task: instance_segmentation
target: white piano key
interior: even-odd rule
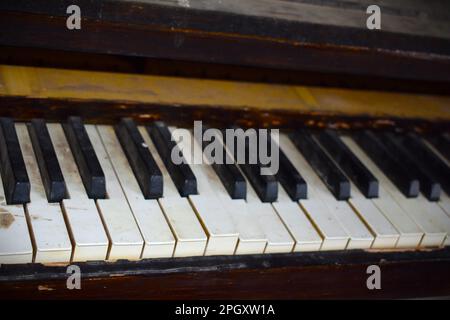
[[[168,221],[176,240],[176,245],[174,253],[174,257],[196,256],[200,256],[204,254],[208,239],[200,223],[187,198],[181,197],[153,143],[148,134],[144,126],[139,126],[139,130],[141,134],[163,175],[164,187],[163,198],[157,199]]]
[[[247,197],[245,203],[248,212],[259,225],[267,241],[264,253],[276,253],[291,252],[294,248],[295,244],[294,240],[275,210],[270,203],[263,203],[259,198],[245,175],[243,174],[246,180],[247,186]],[[225,150],[231,158],[233,158],[230,150],[226,149]]]
[[[22,123],[16,125],[16,129],[28,174],[30,179],[31,188],[30,195],[30,203],[25,205],[33,234],[34,243],[36,247],[34,262],[46,263],[59,262],[70,262],[72,251],[72,246],[61,208],[59,203],[48,203],[44,187],[41,178],[38,165],[34,154],[33,149],[26,125]]]
[[[379,181],[379,197],[377,198],[371,199],[375,205],[386,217],[393,225],[399,233],[399,238],[396,247],[401,248],[414,248],[418,246],[424,234],[423,230],[419,227],[397,203],[390,194],[390,193],[385,190],[385,184],[381,181]],[[368,168],[372,173],[374,170],[373,168],[374,164],[363,152],[350,137],[343,136],[341,139],[350,149]],[[378,174],[373,173],[377,178]]]
[[[276,202],[272,203],[272,205],[291,234],[295,241],[294,252],[319,251],[322,245],[322,238],[300,207],[297,202],[292,201],[282,186],[279,183],[278,198]]]
[[[442,219],[442,212],[436,203],[428,202],[421,194],[416,198],[408,198],[404,196],[384,174],[373,162],[359,147],[351,138],[349,139],[345,138],[344,141],[377,178],[381,187],[388,193],[402,209],[420,228],[425,233],[419,246],[423,247],[440,246],[443,242],[446,236],[446,231],[441,226],[440,222]],[[382,211],[390,217],[402,234],[408,235],[410,231],[414,239],[417,231],[403,214],[396,217],[394,211]]]
[[[368,237],[367,232],[364,236],[363,230],[367,230],[364,224],[369,228],[374,237],[372,245],[368,247],[375,249],[386,249],[395,248],[395,247],[400,236],[398,232],[395,228],[383,214],[374,204],[371,199],[367,199],[355,185],[350,179],[351,195],[347,202],[350,204],[351,208],[342,201],[333,201],[327,198],[327,202],[335,208],[336,208],[335,213],[343,224],[344,227],[348,225],[357,226],[354,232],[360,232],[364,237]],[[345,218],[355,217],[354,213],[356,213],[362,221],[352,221],[348,223],[343,222]],[[342,212],[338,210],[342,208]],[[343,211],[347,209],[347,213]]]
[[[438,203],[440,207],[444,210],[449,217],[450,217],[450,197],[444,192],[443,192],[440,200]]]
[[[72,261],[76,262],[80,261],[101,260],[105,260],[109,249],[109,241],[94,200],[88,198],[76,164],[62,127],[60,124],[49,124],[47,125],[64,178],[69,198],[62,201],[62,208],[66,218],[67,226],[69,230],[73,245],[73,250]]]
[[[347,245],[347,249],[368,249],[374,244],[374,237],[357,215],[352,209],[346,201],[338,201],[323,183],[310,167],[304,167],[304,172],[310,176],[315,175],[312,184],[317,196],[323,201],[342,226],[349,236],[349,241]],[[314,195],[310,196],[314,198]]]
[[[208,163],[206,156],[203,156],[203,160],[206,164],[202,167],[206,175],[211,186],[210,190],[215,192],[215,195],[218,199],[223,207],[228,213],[234,224],[238,233],[238,242],[236,247],[235,254],[263,254],[267,243],[267,239],[258,222],[248,210],[246,202],[244,199],[232,199],[219,177]],[[197,140],[197,145],[200,146],[200,144]],[[218,140],[222,143],[224,141]]]
[[[375,246],[377,240],[364,224],[349,204],[344,201],[337,201],[335,197],[330,193],[326,193],[325,189],[321,190],[327,195],[321,194],[322,199],[326,202],[327,205],[350,236],[349,242],[346,249],[367,249]]]
[[[322,238],[301,208],[298,203],[291,200],[291,199],[280,183],[278,189],[278,198],[276,202],[272,203],[272,205],[296,242],[295,246],[293,251],[297,252],[312,251],[319,251],[322,245]],[[279,135],[272,133],[274,140],[279,142]]]
[[[450,245],[450,218],[440,206],[435,202],[429,202],[425,197],[421,196],[419,197],[420,204],[420,208],[429,216],[433,223],[439,226],[441,230],[445,232],[446,236],[442,244],[446,246]]]
[[[443,209],[446,214],[450,217],[450,195],[448,194],[444,191],[442,191],[440,200],[438,201],[438,205]],[[437,150],[434,146],[424,139],[421,140],[439,157],[439,158],[449,166],[450,166],[450,162]],[[448,235],[447,238],[447,244],[450,239]]]
[[[424,231],[425,233],[420,244],[421,247],[430,247],[441,246],[446,240],[446,236],[450,233],[449,222],[450,222],[449,218],[435,202],[430,202],[422,195],[420,195],[415,199],[402,198],[398,197],[397,201],[400,205],[414,220]],[[448,245],[448,238],[445,244]]]
[[[0,264],[10,264],[31,263],[33,259],[33,248],[31,239],[28,228],[27,221],[23,205],[7,205],[6,203],[2,181],[0,176]]]
[[[326,205],[342,226],[349,236],[349,241],[347,245],[347,249],[369,249],[374,243],[374,237],[350,206],[346,201],[338,201],[316,174],[310,166],[305,166],[302,171],[310,177],[315,177],[312,179],[312,186],[315,192],[311,197],[318,196]]]
[[[443,191],[442,193],[442,197],[438,204],[443,210],[447,215],[449,218],[450,216],[450,194],[448,194]],[[446,157],[441,154],[433,145],[424,139],[421,140],[440,158],[449,166],[450,166],[450,162],[446,159]],[[450,233],[448,229],[447,231],[447,235],[446,239],[444,243],[446,246],[450,245]]]
[[[372,245],[372,248],[377,249],[386,249],[395,247],[399,239],[400,235],[394,227],[373,202],[369,199],[365,198],[355,186],[351,183],[352,193],[351,198],[348,200],[355,211],[371,230],[375,236],[375,239]]]
[[[357,237],[353,236],[352,240],[330,208],[325,204],[326,200],[322,199],[323,194],[329,194],[329,192],[325,192],[320,187],[321,182],[319,177],[315,174],[313,170],[286,134],[280,134],[279,139],[280,147],[288,158],[303,177],[307,183],[308,193],[308,199],[303,199],[299,201],[302,208],[309,217],[315,226],[319,231],[323,239],[321,250],[340,250],[345,249],[350,241],[350,239],[352,243],[350,247],[367,247],[371,238]],[[333,202],[334,197],[330,194]]]
[[[438,204],[447,215],[449,218],[450,220],[450,197],[444,192],[442,192],[441,200],[438,203]],[[450,244],[450,230],[447,225],[447,235],[446,239],[444,243],[445,246],[449,246]]]
[[[267,238],[267,244],[265,249],[265,253],[277,253],[290,252],[293,250],[295,243],[289,232],[270,203],[263,203],[258,197],[252,186],[247,179],[247,208],[258,222]]]
[[[296,243],[275,210],[270,203],[263,203],[259,198],[245,175],[243,174],[246,180],[247,186],[247,194],[246,203],[247,209],[258,223],[267,239],[267,244],[264,253],[275,253],[292,252]],[[233,158],[228,149],[225,151]]]
[[[264,253],[267,242],[267,238],[257,220],[256,222],[254,215],[248,211],[247,204],[244,199],[232,199],[219,177],[215,172],[212,166],[208,165],[208,159],[204,154],[203,159],[205,165],[204,169],[207,175],[209,181],[212,186],[211,189],[215,191],[216,195],[225,209],[229,214],[235,225],[239,237],[235,252],[236,255],[245,254],[260,254]],[[220,136],[217,136],[218,141],[223,144],[223,140],[220,139]],[[201,142],[196,141],[197,145],[200,146]]]
[[[189,200],[197,215],[208,234],[208,243],[205,251],[205,255],[232,255],[235,251],[238,239],[238,235],[236,227],[228,212],[224,207],[215,191],[216,186],[212,184],[207,172],[208,168],[206,163],[201,164],[191,164],[190,167],[196,178],[198,195],[189,195]],[[185,130],[185,137],[190,137],[190,141],[181,140],[178,144],[184,151],[185,158],[189,158],[193,156],[188,150],[193,151],[194,154],[202,155],[201,148],[194,139],[191,132]],[[175,128],[168,128],[172,132]]]
[[[113,260],[124,259],[135,260],[140,259],[144,243],[138,226],[129,206],[113,168],[111,162],[94,125],[86,125],[86,130],[93,146],[105,176],[108,199],[97,199],[96,203],[107,231],[110,241],[110,247],[108,255],[108,260]]]
[[[224,194],[220,195],[221,201],[224,206],[229,213],[235,224],[239,235],[239,240],[235,252],[236,255],[247,254],[260,254],[264,253],[267,243],[267,239],[258,221],[255,221],[254,215],[248,211],[246,201],[242,199],[231,199],[228,194],[225,188],[223,188]],[[221,183],[219,179],[218,183]]]
[[[120,143],[115,134],[113,126],[96,126],[114,168],[121,185],[138,225],[144,240],[144,246],[142,258],[172,257],[175,246],[175,241],[172,232],[156,199],[145,199],[125,154],[122,150]]]

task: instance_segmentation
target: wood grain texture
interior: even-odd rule
[[[426,13],[416,17],[418,10],[410,10],[408,14],[384,14],[382,31],[370,32],[365,28],[366,14],[359,5],[357,9],[323,5],[319,6],[303,2],[287,1],[244,2],[233,1],[226,5],[220,5],[220,2],[192,1],[190,7],[173,6],[174,1],[119,1],[105,0],[93,2],[86,0],[76,1],[83,9],[83,28],[73,33],[65,28],[65,8],[73,2],[62,0],[49,1],[3,1],[0,5],[0,44],[9,46],[32,47],[146,57],[282,69],[378,76],[399,79],[423,79],[450,82],[449,73],[450,40],[442,34],[448,35],[448,22],[443,19],[428,19]]]
[[[367,75],[345,74],[327,71],[322,72],[295,70],[286,70],[263,67],[256,67],[220,64],[220,63],[184,61],[143,57],[81,52],[73,52],[62,50],[53,50],[39,48],[0,46],[0,65],[15,65],[93,71],[101,71],[144,75],[145,74],[160,76],[178,77],[200,79],[209,79],[277,84],[299,85],[374,90],[398,92],[450,95],[448,84],[444,82],[424,80],[399,79]]]
[[[450,280],[448,271],[450,266],[450,253],[449,248],[425,252],[367,252],[356,250],[348,251],[263,255],[205,257],[145,260],[138,262],[121,261],[114,263],[79,263],[82,273],[82,290],[66,290],[67,275],[65,266],[19,265],[1,266],[0,271],[0,297],[16,298],[47,299],[51,298],[68,299],[78,298],[173,299],[290,299],[315,298],[321,299],[338,298],[400,298],[434,296],[444,296],[450,294]],[[380,265],[382,275],[382,290],[368,290],[366,286],[367,275],[366,267],[372,264]]]
[[[288,35],[287,29],[255,28],[246,23],[234,24],[222,24],[220,20],[213,26],[202,25],[209,17],[198,18],[200,14],[222,17],[230,16],[235,17],[242,21],[253,18],[259,18],[251,21],[261,21],[269,25],[271,19],[279,22],[303,23],[341,27],[348,27],[364,31],[368,34],[366,26],[366,8],[373,3],[379,6],[383,15],[383,23],[382,32],[417,35],[439,38],[450,38],[450,24],[447,20],[450,16],[445,10],[449,8],[444,1],[435,1],[431,2],[422,0],[411,2],[401,2],[393,0],[355,1],[327,0],[316,1],[308,0],[248,0],[244,2],[237,0],[222,1],[218,0],[102,0],[94,2],[81,0],[76,1],[58,0],[49,1],[37,0],[30,2],[23,0],[5,1],[1,4],[0,9],[10,11],[40,14],[51,14],[57,16],[66,16],[65,10],[69,4],[77,4],[83,9],[85,18],[95,19],[103,21],[122,22],[126,21],[138,24],[148,24],[146,17],[155,15],[149,11],[164,10],[170,14],[153,20],[152,24],[159,24],[163,21],[169,26],[193,26],[210,31],[229,31],[233,30],[240,34],[257,34],[261,36],[278,35],[284,31],[287,38],[293,38],[303,39],[309,36],[302,33]],[[117,9],[123,9],[122,15]],[[194,16],[198,19],[188,19]]]

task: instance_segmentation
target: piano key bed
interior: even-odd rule
[[[0,208],[0,295],[15,283],[36,283],[43,279],[55,282],[65,276],[65,265],[78,264],[88,277],[105,279],[112,275],[122,275],[124,279],[145,275],[160,279],[173,274],[173,281],[184,282],[192,271],[203,271],[213,274],[220,288],[235,287],[237,282],[250,283],[259,275],[267,278],[267,286],[283,297],[299,297],[303,294],[288,288],[284,294],[276,281],[283,272],[295,272],[287,279],[306,281],[309,271],[313,282],[316,267],[329,268],[330,276],[343,272],[339,266],[352,265],[355,260],[362,277],[366,276],[362,268],[371,264],[385,264],[394,278],[397,265],[421,257],[416,263],[418,272],[426,272],[426,266],[440,260],[437,270],[450,264],[450,212],[448,143],[413,135],[388,134],[369,131],[352,133],[304,130],[273,135],[279,146],[280,169],[276,175],[261,175],[262,164],[258,158],[257,164],[209,164],[203,151],[209,144],[195,139],[191,129],[182,129],[183,140],[175,135],[175,128],[158,122],[145,126],[137,125],[130,119],[122,119],[116,126],[84,124],[81,118],[69,117],[66,123],[46,123],[42,120],[20,123],[7,118],[0,119],[0,157],[1,161]],[[172,162],[171,153],[174,148],[183,161],[199,154],[203,161],[192,164]],[[232,274],[233,283],[223,285],[219,271]],[[223,140],[216,135],[225,156],[232,157]],[[349,298],[361,289],[354,288],[348,291]],[[447,291],[450,282],[439,284]],[[245,289],[234,291],[245,297]],[[195,286],[203,285],[199,279]]]

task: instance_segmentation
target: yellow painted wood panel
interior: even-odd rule
[[[369,110],[372,115],[377,116],[394,115],[400,117],[450,119],[450,97],[428,95],[412,94],[403,94],[390,92],[386,92],[362,90],[349,90],[329,88],[308,88],[312,98],[317,103],[313,107],[320,110],[325,109],[331,112],[345,112],[356,113],[360,110]]]
[[[96,100],[111,100],[152,103],[198,105],[218,105],[232,107],[259,107],[263,109],[272,109],[285,108],[294,110],[306,107],[299,98],[294,88],[289,86],[227,81],[196,79],[190,79],[175,77],[154,76],[114,73],[27,67],[5,66],[0,66],[0,95],[8,95],[25,96],[35,98],[70,98]]]
[[[216,106],[232,108],[248,108],[264,110],[287,110],[302,113],[338,114],[383,116],[445,120],[450,120],[450,97],[344,89],[309,87],[217,80],[198,79],[175,77],[87,71],[0,65],[0,96],[21,96],[32,98],[74,99],[167,104],[183,106],[183,105]]]

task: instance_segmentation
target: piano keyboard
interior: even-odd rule
[[[123,119],[116,125],[85,125],[80,118],[70,117],[65,124],[46,123],[42,120],[34,120],[29,123],[15,123],[9,118],[0,118],[0,264],[32,263],[65,263],[86,261],[215,255],[254,254],[357,249],[398,249],[440,247],[450,244],[450,191],[449,140],[444,137],[430,140],[411,134],[403,135],[365,131],[345,135],[329,130],[314,132],[307,130],[279,134],[280,168],[275,175],[260,175],[261,164],[210,164],[202,151],[209,143],[196,141],[190,129],[181,130],[183,140],[175,136],[174,128],[159,122],[146,126],[137,126],[131,119]],[[171,156],[173,149],[182,159],[191,156],[186,150],[203,157],[202,164],[172,163]],[[232,153],[216,135],[225,157],[232,157]]]

